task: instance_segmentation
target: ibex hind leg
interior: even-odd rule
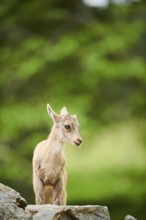
[[[46,187],[45,185],[45,204],[53,204],[53,188],[51,186],[47,185]]]

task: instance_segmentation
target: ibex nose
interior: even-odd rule
[[[82,144],[82,139],[78,138],[77,138],[75,142],[74,140],[74,142],[76,146],[80,146],[81,142]]]
[[[80,144],[82,143],[82,140],[81,139],[77,139]]]

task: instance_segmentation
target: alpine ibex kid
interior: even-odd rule
[[[78,121],[76,115],[70,115],[65,107],[63,107],[59,115],[55,113],[52,109],[48,103],[47,105],[47,110],[49,115],[54,123],[50,134],[47,140],[40,142],[36,147],[34,151],[33,160],[33,188],[34,188],[36,204],[45,204],[53,198],[53,203],[57,205],[66,205],[66,186],[67,176],[65,166],[66,161],[64,154],[64,143],[70,143],[74,145],[78,146],[82,143],[82,139],[80,135],[78,130],[79,126]]]

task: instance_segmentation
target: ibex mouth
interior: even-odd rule
[[[83,141],[75,142],[74,140],[74,142],[76,146],[80,146],[82,142]]]
[[[80,143],[74,142],[76,146],[80,146]]]

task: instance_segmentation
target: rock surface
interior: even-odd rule
[[[130,215],[127,215],[124,220],[137,220],[137,219]]]
[[[27,203],[25,199],[17,192],[11,188],[0,183],[0,220],[54,220],[110,220],[110,217],[108,209],[106,206],[93,205],[83,206],[67,206],[45,205],[27,205]],[[136,220],[135,218],[129,215],[127,215],[124,220]]]
[[[34,220],[110,220],[109,211],[108,213],[108,208],[104,206],[97,206],[99,205],[94,206],[90,205],[86,206],[64,206],[46,205],[28,205],[27,208],[34,216],[33,217]]]
[[[25,208],[27,205],[27,203],[25,199],[21,197],[21,195],[17,192],[11,188],[0,183],[0,220],[29,220],[33,219],[32,216],[32,215],[29,211],[25,210]]]

